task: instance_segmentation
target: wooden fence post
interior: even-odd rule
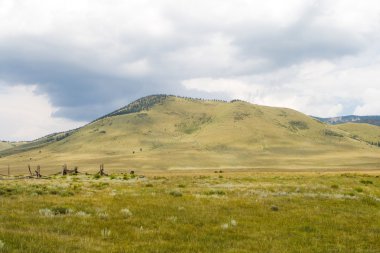
[[[31,176],[33,176],[30,165],[28,165],[28,169]]]

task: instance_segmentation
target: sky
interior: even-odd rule
[[[0,0],[0,140],[31,140],[47,134],[78,127],[143,96],[154,94],[170,94],[193,97],[225,99],[241,99],[257,104],[293,108],[309,115],[329,117],[351,114],[364,115],[380,115],[380,0],[359,1],[355,0],[190,0],[74,0]]]

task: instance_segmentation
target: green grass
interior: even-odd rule
[[[96,180],[89,176],[69,176],[46,180],[0,181],[0,239],[4,244],[0,252],[180,252],[378,252],[380,248],[380,180],[378,172],[362,173],[320,173],[289,173],[281,172],[273,173],[233,172],[228,171],[223,174],[223,178],[212,172],[181,172],[146,174],[144,178],[123,179],[123,175],[116,175],[114,180],[106,176]]]

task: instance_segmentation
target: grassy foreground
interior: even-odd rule
[[[173,172],[169,173],[144,174],[145,177],[125,175],[115,175],[98,179],[89,175],[58,177],[46,180],[34,180],[0,181],[0,252],[197,252],[380,252],[380,172],[356,173],[336,172],[332,173],[312,172],[233,172],[216,173],[212,172]]]

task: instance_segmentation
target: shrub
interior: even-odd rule
[[[309,129],[309,128],[306,122],[302,121],[289,121],[289,125],[293,128],[295,129],[304,130]]]
[[[359,193],[363,192],[363,189],[359,187],[355,188],[355,191],[359,192]]]
[[[74,196],[74,192],[70,191],[63,191],[58,194],[63,197],[67,197]]]
[[[98,212],[97,214],[100,219],[105,219],[103,220],[108,219],[109,216],[107,212]]]
[[[78,211],[75,215],[79,217],[88,217],[91,215],[83,211]]]
[[[369,180],[362,180],[359,182],[365,185],[373,184],[373,182]]]
[[[279,208],[278,207],[273,205],[272,207],[271,205],[271,210],[274,211],[279,211]]]
[[[59,193],[59,191],[54,189],[55,190],[51,190],[50,193],[52,195],[58,195]]]
[[[177,191],[171,191],[170,194],[171,195],[175,197],[182,197],[183,195],[181,192]]]
[[[61,215],[70,214],[68,213],[72,212],[72,210],[66,207],[58,206],[59,207],[54,207],[50,210],[55,214],[53,215]]]
[[[127,208],[123,208],[125,209],[121,209],[120,211],[122,215],[126,218],[128,218],[132,216],[133,215],[131,211]]]
[[[226,193],[224,191],[220,190],[211,190],[205,193],[207,195],[225,195]]]
[[[53,211],[47,208],[43,209],[41,209],[39,210],[39,214],[42,216],[49,217],[53,217],[55,215]]]
[[[109,238],[111,235],[111,230],[107,228],[105,228],[101,230],[101,235],[103,239]]]
[[[304,226],[303,228],[302,226],[300,230],[304,232],[311,233],[311,232],[315,232],[317,230],[313,227],[309,226]]]
[[[227,223],[223,224],[221,226],[222,229],[228,229],[229,228],[229,224]]]
[[[324,131],[324,135],[326,136],[339,137],[345,137],[341,134],[336,132],[329,129],[325,129]]]

